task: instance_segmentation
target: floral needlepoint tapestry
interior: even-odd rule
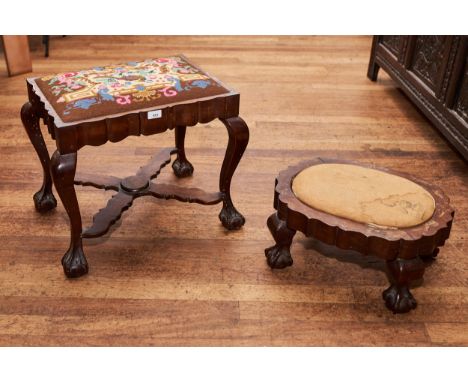
[[[147,108],[154,107],[229,93],[230,91],[221,85],[218,81],[190,63],[183,56],[173,56],[117,65],[99,66],[91,69],[57,74],[36,79],[37,85],[60,118],[65,122],[71,122]]]

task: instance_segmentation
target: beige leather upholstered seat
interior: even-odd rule
[[[300,201],[311,207],[333,215],[364,223],[390,228],[407,228],[421,224],[430,219],[434,213],[435,202],[431,194],[421,186],[405,178],[369,168],[347,164],[335,164],[329,163],[311,166],[302,171],[293,179],[292,188],[295,195]]]

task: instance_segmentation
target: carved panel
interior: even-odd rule
[[[401,49],[401,45],[403,36],[399,35],[389,35],[385,36],[382,36],[382,44],[396,56],[398,57],[400,53]]]
[[[460,36],[453,36],[450,48],[450,52],[447,60],[447,64],[444,71],[442,75],[441,85],[439,89],[439,93],[436,95],[439,99],[447,101],[446,96],[447,98],[447,93],[449,86],[449,82],[452,76],[454,68],[455,63],[455,59],[457,55],[462,39]]]
[[[390,74],[403,91],[443,134],[464,157],[468,161],[468,36],[398,36],[375,36],[378,45],[371,50],[370,71],[369,78],[374,81],[378,78],[375,67],[380,68]],[[396,62],[394,55],[399,48]]]
[[[433,90],[435,90],[440,76],[443,65],[444,52],[447,36],[418,36],[415,42],[414,53],[412,61],[412,70]]]
[[[468,122],[468,57],[467,55],[465,66],[462,77],[461,82],[460,88],[455,102],[454,109],[464,120]]]

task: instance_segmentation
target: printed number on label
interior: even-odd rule
[[[151,119],[161,118],[162,114],[162,111],[160,110],[155,110],[153,111],[149,111],[146,118]]]

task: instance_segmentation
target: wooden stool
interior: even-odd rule
[[[412,281],[422,278],[425,266],[422,259],[435,257],[449,235],[454,214],[447,197],[440,188],[428,184],[409,175],[348,161],[318,158],[291,167],[280,173],[276,180],[274,206],[277,211],[268,218],[267,224],[276,244],[264,251],[270,268],[282,268],[292,265],[293,261],[290,252],[290,246],[297,230],[308,236],[339,248],[355,250],[365,255],[374,255],[386,260],[391,286],[382,293],[388,308],[397,314],[416,308],[416,301],[408,289]]]
[[[63,73],[40,78],[28,78],[27,83],[29,100],[21,110],[22,122],[41,162],[44,174],[42,188],[33,196],[36,210],[43,213],[56,207],[56,201],[52,192],[52,180],[70,218],[71,234],[71,243],[61,262],[67,277],[78,277],[88,272],[88,265],[82,249],[82,238],[93,238],[105,234],[111,225],[119,219],[123,211],[129,208],[135,198],[148,195],[160,198],[205,204],[224,203],[218,218],[228,230],[238,229],[245,223],[245,219],[234,207],[230,193],[231,179],[248,143],[249,133],[247,125],[239,116],[239,93],[231,90],[193,64],[183,55],[95,68],[74,72]],[[78,150],[85,145],[99,146],[109,141],[118,142],[129,136],[148,135],[162,133],[169,129],[175,129],[175,148],[164,150],[155,156],[133,176],[124,179],[108,176],[85,176],[75,179]],[[193,167],[186,157],[184,147],[186,127],[209,122],[218,117],[227,128],[229,140],[220,175],[219,192],[209,193],[196,188],[186,189],[174,185],[151,182],[171,160],[171,154],[177,154],[172,166],[175,176],[184,177],[192,175]],[[80,212],[75,191],[74,184],[117,191],[105,208],[100,210],[94,217],[92,226],[83,232]],[[50,160],[39,125],[41,117],[58,147]]]

